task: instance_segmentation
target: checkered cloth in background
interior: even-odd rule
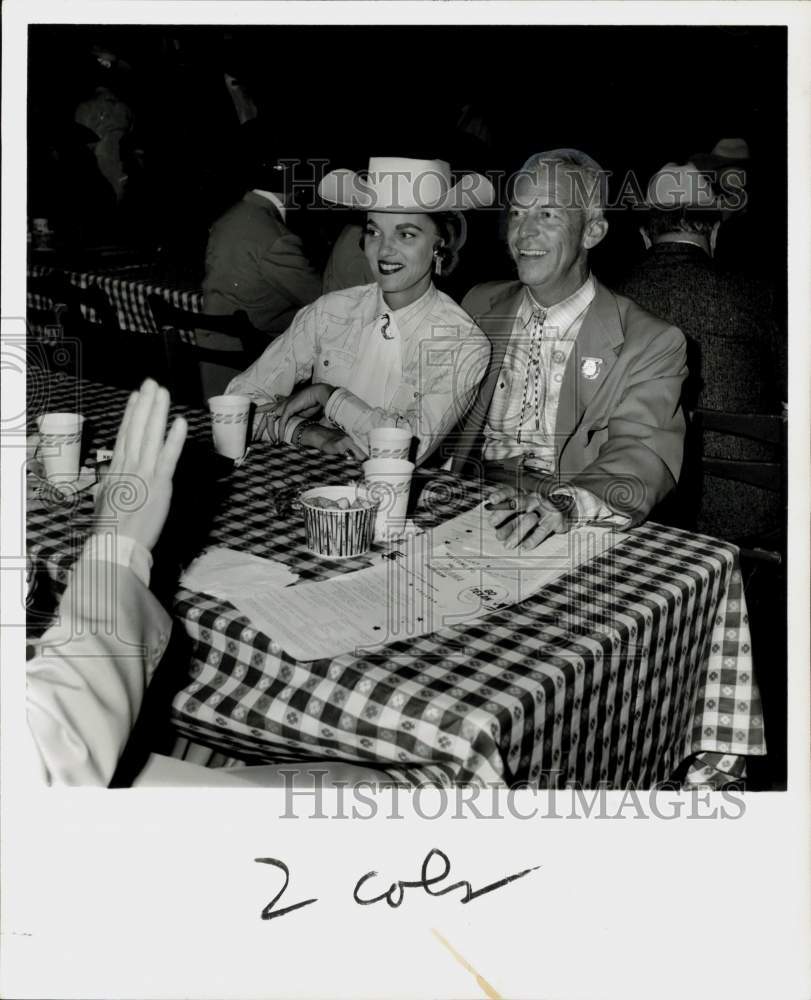
[[[687,782],[706,785],[735,779],[743,773],[743,755],[766,753],[759,693],[752,670],[749,629],[735,548],[720,541],[649,523],[631,531],[631,538],[522,603],[466,627],[450,627],[379,649],[310,662],[297,662],[226,602],[180,589],[174,610],[192,641],[189,681],[173,701],[173,722],[181,736],[250,763],[344,759],[383,768],[406,781],[555,784],[579,781],[585,786],[646,787],[669,778],[682,762],[697,755]],[[208,541],[285,562],[304,579],[323,579],[369,565],[367,557],[338,562],[317,558],[305,548],[303,524],[285,508],[291,494],[308,486],[345,482],[361,474],[356,463],[312,451],[259,445],[230,477],[225,502],[214,518]],[[62,585],[89,522],[89,501],[83,498],[73,512],[29,511],[29,553]],[[80,407],[107,441],[114,435],[127,394],[67,378],[50,388],[48,408]],[[427,528],[480,502],[481,487],[440,472],[424,490],[415,520]],[[209,435],[208,415],[186,411],[194,437]]]
[[[80,288],[96,286],[102,289],[116,311],[121,329],[130,333],[158,334],[148,303],[148,297],[153,294],[159,294],[173,306],[195,312],[202,312],[203,292],[198,289],[172,287],[162,284],[148,273],[150,268],[139,265],[130,265],[102,273],[66,271],[62,272],[66,280]],[[28,304],[30,308],[43,309],[50,308],[52,303],[42,296],[28,292]],[[33,276],[44,276],[53,273],[53,268],[41,265],[33,265],[28,272]],[[86,309],[85,313],[88,320],[94,323],[95,315],[93,309]]]

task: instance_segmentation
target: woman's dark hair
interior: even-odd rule
[[[465,243],[467,232],[467,226],[462,212],[452,212],[434,213],[432,217],[436,225],[443,243],[437,252],[441,265],[441,273],[443,277],[452,273],[458,262],[460,249]]]
[[[436,226],[442,244],[437,249],[437,256],[441,264],[441,276],[444,277],[452,273],[458,263],[459,251],[466,241],[467,227],[463,214],[455,211],[428,213]],[[364,249],[364,236],[362,232],[359,242],[360,249]]]

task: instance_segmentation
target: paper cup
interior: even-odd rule
[[[305,528],[308,549],[320,556],[337,559],[359,556],[367,552],[371,546],[378,503],[370,497],[364,484],[355,484],[351,486],[328,486],[309,489],[298,498],[304,514]],[[364,506],[347,509],[328,507],[315,501],[332,501],[345,500],[351,503],[360,501]]]
[[[362,466],[370,497],[380,503],[375,525],[375,541],[387,541],[401,536],[405,528],[411,480],[415,464],[401,459],[369,459]]]
[[[412,436],[410,430],[402,428],[381,427],[372,429],[369,433],[370,459],[381,459],[408,460]]]
[[[75,481],[79,474],[83,425],[85,418],[79,414],[56,412],[42,415],[36,420],[40,434],[37,454],[43,465],[46,479],[50,482],[67,484]]]
[[[250,397],[239,395],[219,395],[208,399],[212,423],[212,434],[216,451],[225,457],[235,460],[242,458],[246,448],[249,414],[251,401]]]

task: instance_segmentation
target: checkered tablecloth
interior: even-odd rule
[[[173,287],[164,284],[144,266],[132,265],[98,273],[94,272],[62,271],[65,279],[80,288],[95,286],[101,288],[116,311],[121,329],[133,333],[158,334],[148,303],[148,297],[153,294],[159,294],[174,306],[195,312],[202,312],[203,293],[200,289]],[[28,307],[39,309],[49,308],[52,304],[42,296],[28,292]],[[53,273],[53,268],[43,265],[32,265],[28,272],[33,276],[44,276]],[[93,310],[88,309],[85,314],[91,322],[95,321]]]
[[[630,539],[516,606],[465,627],[451,627],[375,651],[310,662],[296,662],[226,602],[180,589],[174,610],[193,643],[189,681],[173,701],[173,720],[180,734],[196,742],[250,762],[339,758],[387,768],[396,776],[415,766],[436,781],[598,785],[647,787],[668,779],[685,760],[695,759],[688,781],[705,785],[741,775],[744,756],[765,754],[760,696],[753,674],[748,624],[736,549],[720,541],[651,523],[632,530]],[[290,490],[349,479],[360,474],[354,463],[308,450],[255,446],[246,462],[231,475],[226,499],[211,525],[210,542],[279,560],[309,579],[322,579],[368,565],[367,557],[340,562],[319,559],[305,549],[303,524],[283,510],[281,500]],[[54,577],[63,581],[83,531],[77,530],[76,546],[65,545],[70,524],[87,524],[80,509],[62,515],[32,510],[29,517],[29,551]],[[481,498],[481,486],[442,473],[427,485],[415,519],[426,528],[476,504]],[[110,437],[119,417],[108,390],[78,383],[84,412]],[[209,434],[206,415],[190,414],[192,434]]]

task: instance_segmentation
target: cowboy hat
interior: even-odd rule
[[[396,157],[371,157],[367,171],[357,172],[346,169],[337,169],[326,174],[319,184],[318,192],[322,200],[360,210],[411,213],[435,213],[449,211],[459,211],[491,205],[494,199],[494,188],[487,178],[477,173],[464,174],[456,184],[452,183],[450,165],[444,160],[427,160]]]
[[[700,170],[714,170],[718,171],[732,167],[740,167],[750,162],[750,151],[746,140],[739,138],[723,138],[715,145],[710,153],[696,152],[689,158]]]
[[[647,192],[646,204],[649,208],[666,209],[687,208],[691,209],[700,208],[708,209],[717,207],[717,201],[709,179],[689,160],[686,164],[667,163],[650,179]]]

